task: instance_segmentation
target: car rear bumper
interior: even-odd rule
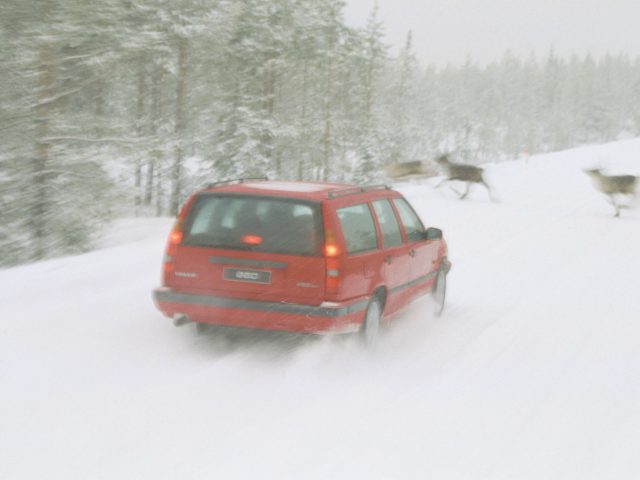
[[[160,287],[153,291],[154,302],[159,310],[166,316],[172,318],[184,316],[193,322],[262,329],[287,331],[305,333],[344,333],[357,331],[362,323],[369,298],[362,298],[340,303],[324,303],[319,306],[253,300],[212,295],[207,295],[178,292],[166,287]]]

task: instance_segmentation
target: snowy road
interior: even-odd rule
[[[305,338],[275,334],[198,337],[188,328],[176,329],[153,308],[149,293],[158,280],[168,220],[121,221],[106,243],[114,245],[85,255],[0,271],[0,479],[332,479],[640,479],[640,254],[640,208],[625,210],[618,220],[580,169],[598,163],[616,170],[640,173],[640,139],[537,157],[488,167],[488,175],[501,202],[492,204],[481,187],[461,202],[447,186],[435,191],[428,183],[401,186],[428,223],[445,229],[453,264],[447,308],[442,319],[427,318],[423,301],[413,304],[383,338],[376,352],[368,352],[345,338]]]

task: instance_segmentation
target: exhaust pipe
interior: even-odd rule
[[[179,327],[188,324],[193,322],[184,314],[180,313],[176,313],[173,317],[173,322],[174,326]]]

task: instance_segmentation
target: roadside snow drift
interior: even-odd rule
[[[475,187],[467,200],[459,202],[451,185],[433,189],[438,179],[398,186],[416,206],[426,223],[445,229],[452,262],[446,311],[440,319],[429,317],[426,301],[413,303],[386,333],[376,351],[365,351],[354,339],[230,331],[199,338],[190,327],[175,328],[153,308],[150,293],[159,280],[162,254],[171,219],[116,222],[101,251],[0,271],[0,478],[5,479],[357,479],[640,479],[640,279],[640,208],[625,209],[617,219],[603,195],[596,192],[582,169],[600,164],[613,173],[640,173],[640,139],[487,166],[487,176],[500,202],[491,202],[482,187]]]

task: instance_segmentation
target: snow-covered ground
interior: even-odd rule
[[[640,139],[487,166],[488,176],[500,201],[493,204],[480,186],[463,202],[446,186],[434,191],[432,181],[399,186],[429,224],[444,228],[454,265],[449,278],[448,306],[442,318],[429,318],[424,300],[412,304],[382,339],[377,351],[366,351],[350,339],[233,332],[220,337],[198,337],[189,327],[175,328],[152,305],[150,291],[157,284],[165,239],[171,220],[125,220],[114,225],[101,251],[0,271],[0,479],[334,479],[640,479],[640,208],[624,210],[621,218],[612,218],[612,210],[580,168],[600,164],[616,171],[640,173]]]

